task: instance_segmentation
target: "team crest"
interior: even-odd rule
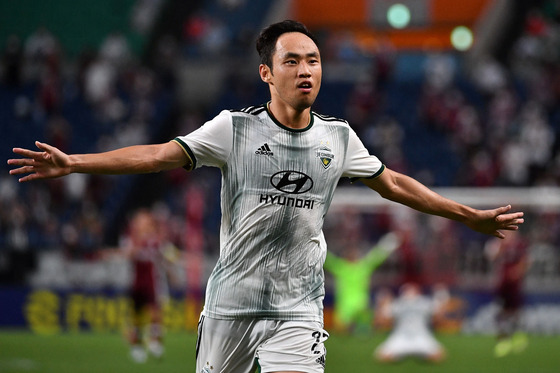
[[[330,148],[324,145],[321,145],[319,149],[317,150],[316,155],[320,160],[322,165],[325,169],[329,168],[334,158],[334,154]]]

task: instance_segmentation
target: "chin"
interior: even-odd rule
[[[311,99],[303,100],[302,100],[297,103],[293,106],[298,110],[300,110],[302,111],[307,109],[311,107],[313,104],[315,100],[313,97],[313,99],[309,98]]]

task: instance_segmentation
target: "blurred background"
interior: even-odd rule
[[[560,327],[560,0],[483,0],[296,0],[286,1],[212,0],[98,0],[94,2],[0,0],[0,159],[12,159],[12,147],[34,147],[34,140],[47,142],[69,153],[99,152],[133,144],[163,142],[192,131],[222,110],[266,103],[269,89],[260,81],[254,41],[259,31],[270,23],[288,18],[303,21],[320,40],[324,75],[322,88],[313,111],[347,119],[369,149],[390,168],[408,174],[443,194],[476,207],[493,208],[508,202],[527,213],[520,234],[528,242],[521,327],[532,335],[558,336]],[[120,246],[126,238],[129,218],[139,207],[151,209],[179,253],[171,271],[170,298],[164,307],[164,325],[168,332],[195,332],[206,280],[218,256],[220,175],[217,169],[176,170],[155,175],[123,176],[71,175],[62,179],[19,184],[4,161],[0,175],[0,332],[16,328],[42,334],[121,331],[130,309],[127,294],[132,275],[129,259],[101,254]],[[331,252],[342,257],[350,247],[363,255],[387,232],[395,231],[407,239],[371,276],[372,313],[378,289],[396,291],[403,283],[413,281],[427,289],[443,283],[454,301],[440,332],[462,335],[496,335],[496,291],[500,270],[492,257],[493,240],[452,222],[412,212],[386,202],[365,188],[342,181],[324,227]],[[327,274],[326,327],[332,326],[335,281]]]

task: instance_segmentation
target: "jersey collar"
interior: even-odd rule
[[[300,129],[296,129],[288,127],[284,125],[279,121],[278,121],[272,113],[269,108],[270,101],[265,104],[264,105],[269,116],[275,124],[282,128],[283,129],[293,132],[303,132],[308,130],[313,126],[314,122],[314,116],[312,111],[310,111],[310,117],[308,125],[305,127]]]

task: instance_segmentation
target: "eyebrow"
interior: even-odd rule
[[[283,57],[284,59],[289,58],[301,58],[301,55],[297,53],[293,52],[287,52]],[[317,52],[311,52],[306,54],[305,53],[305,57],[312,57],[319,58],[319,53]]]

